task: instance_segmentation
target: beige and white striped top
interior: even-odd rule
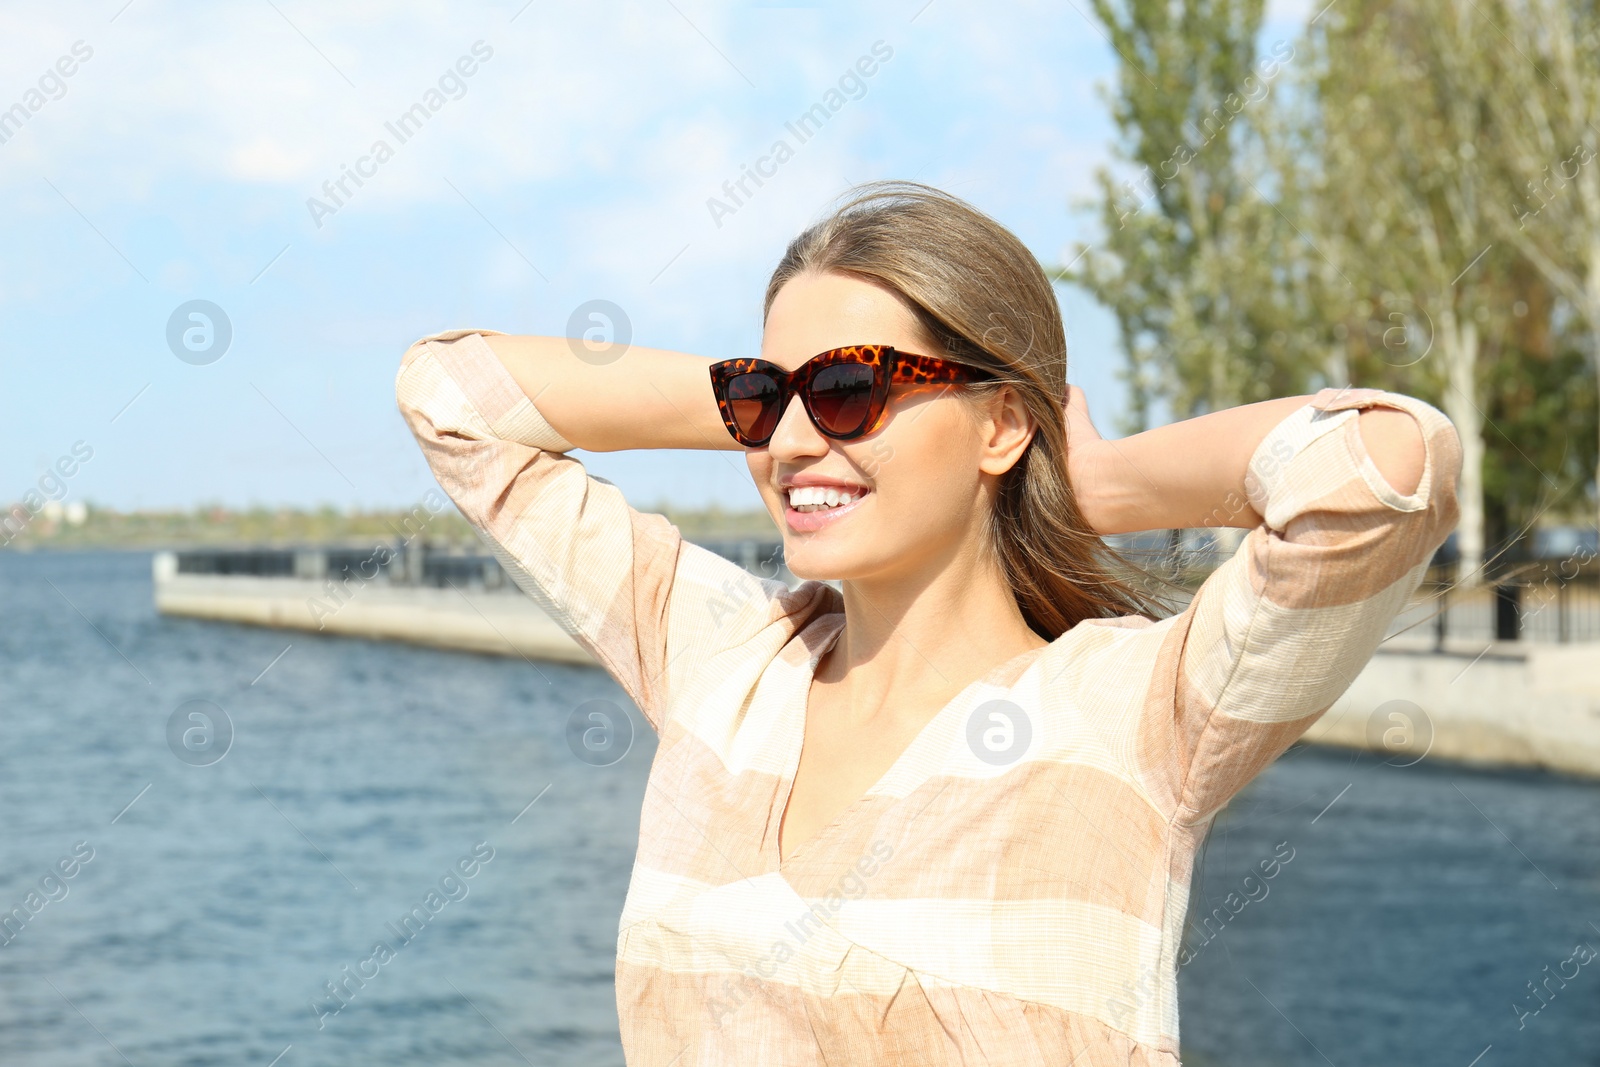
[[[685,540],[663,516],[634,511],[614,485],[590,475],[496,359],[478,330],[425,337],[406,351],[397,379],[398,402],[442,487],[483,535],[519,586],[581,643],[627,692],[660,737],[642,811],[641,841],[619,930],[616,987],[625,1057],[636,1067],[711,1065],[1178,1065],[1177,967],[1194,857],[1217,811],[1339,697],[1368,660],[1456,520],[1460,443],[1446,416],[1417,398],[1371,389],[1324,390],[1270,431],[1251,459],[1250,502],[1265,517],[1180,614],[1156,622],[1137,616],[1084,621],[1050,644],[1000,664],[941,709],[879,781],[821,832],[779,862],[778,827],[799,758],[811,673],[845,623],[841,595],[817,580],[790,591]],[[1417,492],[1398,495],[1369,460],[1356,425],[1357,408],[1397,406],[1418,419],[1428,454]]]

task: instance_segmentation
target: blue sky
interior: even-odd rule
[[[8,5],[0,17],[0,108],[37,106],[0,147],[0,312],[8,342],[0,351],[0,499],[17,499],[80,440],[94,452],[68,481],[68,497],[123,509],[196,505],[410,506],[433,482],[393,403],[398,357],[415,337],[457,325],[562,335],[576,306],[599,297],[625,309],[636,343],[724,358],[758,349],[763,285],[786,242],[853,181],[910,177],[961,195],[1012,228],[1047,266],[1093,238],[1092,173],[1110,158],[1111,125],[1096,87],[1114,75],[1113,56],[1081,0],[996,5],[954,0],[780,6],[670,1],[458,4],[251,0],[229,5],[113,0],[82,5]],[[615,481],[635,504],[760,506],[736,452],[577,453],[591,471]],[[818,100],[879,41],[893,56],[736,212],[716,220],[705,203],[788,131],[784,127]],[[1069,378],[1086,389],[1099,427],[1109,433],[1122,405],[1114,322],[1085,294],[1061,290],[1070,339]],[[221,306],[233,329],[226,354],[201,366],[177,359],[165,338],[174,309],[199,298]],[[402,143],[387,127],[444,77],[443,105]],[[358,165],[369,174],[334,205],[322,187]],[[1290,34],[1303,11],[1276,6],[1268,33]],[[382,138],[393,158],[361,161]]]

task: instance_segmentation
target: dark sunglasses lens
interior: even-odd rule
[[[746,373],[731,378],[726,385],[727,398],[736,424],[741,433],[753,440],[764,440],[774,431],[779,414],[779,388],[773,378],[763,373]]]
[[[851,433],[864,426],[870,413],[873,389],[874,367],[861,363],[842,363],[822,368],[811,381],[810,406],[819,426],[827,432],[837,434]]]

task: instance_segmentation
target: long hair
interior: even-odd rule
[[[1065,413],[1067,352],[1064,326],[1052,286],[1034,255],[1007,228],[958,198],[918,182],[884,181],[854,187],[837,208],[793,240],[770,278],[764,298],[763,322],[782,286],[801,273],[840,273],[878,282],[900,296],[944,357],[991,372],[996,380],[961,386],[959,393],[979,402],[1006,383],[1018,391],[1038,427],[1018,462],[1002,476],[987,525],[986,536],[1030,628],[1052,642],[1082,619],[1134,615],[1158,618],[1171,612],[1165,603],[1114,572],[1153,578],[1103,541],[1083,518],[1067,475]]]

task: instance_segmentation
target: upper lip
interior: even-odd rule
[[[813,486],[828,487],[848,491],[869,491],[869,487],[863,485],[821,475],[800,473],[781,480],[779,486],[781,492],[794,488]]]

